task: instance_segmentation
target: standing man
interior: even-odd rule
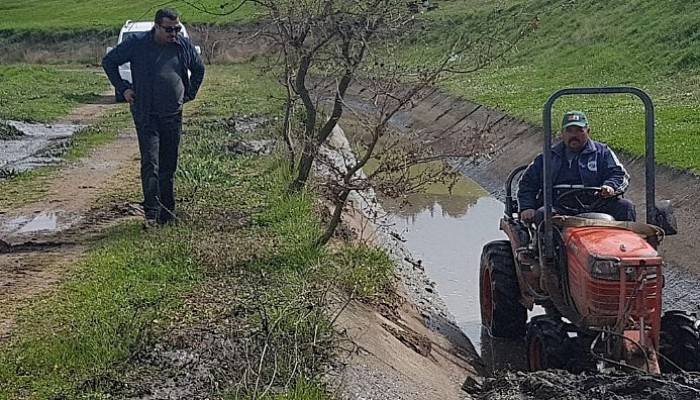
[[[178,34],[182,28],[177,11],[168,8],[158,10],[155,16],[155,24],[151,31],[142,33],[121,43],[103,58],[102,65],[111,83],[129,104],[137,132],[141,159],[141,179],[144,198],[145,228],[170,222],[175,218],[174,177],[177,165],[178,150],[182,128],[182,112],[183,104],[195,98],[203,79],[205,70],[202,60],[190,40]],[[117,67],[130,61],[133,85],[121,78]]]
[[[598,196],[609,199],[593,211],[610,214],[617,221],[636,221],[635,205],[630,201],[616,196],[625,192],[629,184],[629,176],[615,154],[607,145],[590,139],[590,129],[586,115],[581,112],[573,111],[564,114],[562,123],[561,142],[552,147],[552,185],[576,185],[590,187],[601,187]],[[521,218],[526,222],[541,222],[544,217],[544,208],[542,207],[541,196],[543,181],[543,158],[540,154],[528,167],[520,180],[518,198]],[[555,187],[554,210],[560,213],[556,199],[557,193]]]

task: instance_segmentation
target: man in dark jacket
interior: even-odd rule
[[[145,227],[170,222],[175,216],[175,203],[173,181],[176,169],[180,137],[182,130],[182,105],[195,98],[203,80],[205,69],[200,57],[190,40],[179,34],[182,28],[177,11],[170,9],[160,9],[155,16],[155,24],[152,30],[123,41],[103,58],[102,65],[112,85],[129,102],[138,137],[141,160],[141,178],[144,197]],[[118,66],[130,62],[133,84],[120,78]]]
[[[600,187],[600,192],[596,195],[610,199],[593,211],[610,214],[615,219],[621,221],[634,221],[636,217],[634,204],[628,200],[614,197],[624,192],[629,184],[629,176],[615,154],[607,145],[589,139],[590,131],[586,114],[574,111],[565,114],[562,121],[561,142],[552,147],[552,185],[576,185],[590,187]],[[527,168],[519,183],[518,199],[521,218],[527,222],[538,222],[542,220],[544,211],[540,200],[543,181],[543,158],[540,154]],[[555,189],[553,209],[558,213],[564,213],[557,201],[558,194]]]

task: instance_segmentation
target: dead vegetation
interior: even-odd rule
[[[593,375],[583,374],[575,375],[560,371],[541,371],[536,373],[506,372],[485,381],[480,388],[479,385],[466,388],[468,392],[478,399],[517,400],[597,400],[604,399],[627,400],[688,400],[700,398],[700,375],[696,374],[655,376],[630,374],[597,374]]]
[[[66,63],[73,64],[99,65],[108,47],[115,47],[117,40],[118,32],[116,28],[97,31],[87,30],[78,30],[70,32],[18,32],[0,32],[0,45],[4,52],[1,63],[58,64]],[[187,25],[194,43],[201,46],[203,58],[207,64],[220,64],[249,62],[266,55],[274,50],[274,45],[269,38],[260,33],[266,29],[264,24],[251,23],[234,25],[208,24],[197,24]]]

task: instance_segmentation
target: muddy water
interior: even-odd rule
[[[22,227],[16,231],[20,234],[25,233],[30,233],[44,231],[51,231],[57,229],[58,221],[58,216],[53,212],[46,213],[42,213],[31,219],[23,223],[23,221],[17,220],[11,221],[16,223]]]
[[[0,239],[5,242],[13,244],[21,243],[24,241],[46,235],[50,235],[67,229],[76,224],[81,219],[74,215],[62,210],[55,209],[51,210],[38,211],[34,213],[21,215],[5,216],[0,215]]]
[[[85,126],[79,125],[55,124],[51,125],[45,124],[37,124],[15,121],[2,121],[24,133],[21,136],[6,140],[0,140],[0,170],[19,172],[45,165],[61,162],[57,155],[61,153],[71,136]]]
[[[482,331],[479,304],[479,271],[482,246],[493,240],[505,239],[505,235],[498,228],[500,219],[504,211],[504,204],[491,196],[475,182],[464,178],[450,194],[445,187],[435,186],[430,188],[427,193],[414,195],[402,202],[383,200],[383,206],[391,215],[392,229],[402,237],[413,256],[420,260],[427,274],[436,284],[436,290],[447,306],[455,321],[490,365],[497,359],[496,364],[517,367],[522,364],[523,357],[518,356],[522,344],[513,342],[494,342]],[[540,309],[530,315],[539,314]]]

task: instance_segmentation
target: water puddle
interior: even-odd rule
[[[12,241],[13,236],[14,239],[42,234],[53,233],[70,227],[75,221],[75,219],[71,219],[69,215],[62,211],[44,211],[39,212],[34,215],[21,215],[8,218],[4,220],[0,218],[0,234],[3,240]]]
[[[50,212],[48,213],[42,213],[38,215],[22,226],[17,232],[18,234],[31,233],[42,231],[52,231],[57,229],[57,225],[58,219],[56,213]]]
[[[17,121],[0,121],[21,133],[21,135],[14,135],[0,139],[0,171],[5,171],[5,176],[10,172],[22,172],[40,166],[54,164],[61,161],[59,156],[73,135],[85,126],[81,125],[59,124],[39,124]]]

